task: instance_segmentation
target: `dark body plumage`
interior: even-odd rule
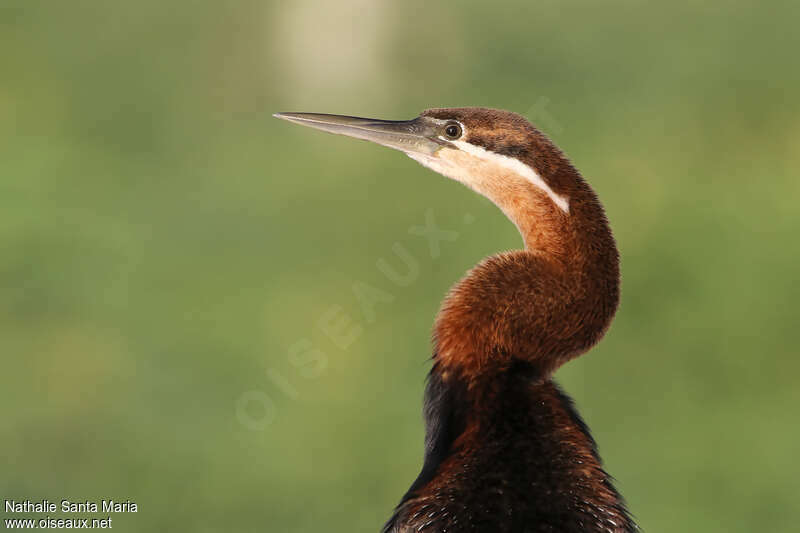
[[[528,533],[540,532],[635,531],[635,527],[609,477],[602,469],[594,441],[571,401],[551,380],[537,381],[535,370],[520,362],[498,376],[489,389],[473,396],[463,383],[446,384],[435,371],[431,373],[426,391],[426,458],[422,471],[384,528],[386,533],[398,533],[406,531]]]

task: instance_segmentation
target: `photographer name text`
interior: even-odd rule
[[[119,501],[121,500],[103,499],[98,502],[87,500],[76,502],[65,499],[62,499],[59,503],[45,499],[40,501],[22,500],[5,500],[5,513],[54,513],[58,511],[65,513],[133,513],[138,512],[138,507],[136,503],[129,500]]]

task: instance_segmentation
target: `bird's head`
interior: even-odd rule
[[[558,149],[523,117],[512,112],[483,108],[431,108],[412,120],[394,121],[311,113],[277,113],[277,118],[329,132],[365,140],[402,151],[415,160],[441,174],[465,184],[496,203],[517,226],[528,246],[541,245],[542,238],[552,239],[569,224],[572,201],[586,192],[586,186],[578,173]],[[549,228],[554,235],[546,236],[541,233]]]

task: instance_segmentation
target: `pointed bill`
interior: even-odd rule
[[[402,151],[410,155],[415,154],[432,155],[446,144],[438,138],[434,127],[438,121],[422,117],[406,121],[395,121],[326,114],[308,113],[275,113],[274,117],[327,132],[364,140]]]

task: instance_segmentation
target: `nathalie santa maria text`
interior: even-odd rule
[[[102,499],[99,503],[87,500],[79,502],[75,502],[63,499],[58,503],[45,499],[40,501],[22,500],[5,500],[5,513],[53,513],[59,511],[66,513],[84,513],[111,512],[115,513],[128,512],[138,512],[138,507],[136,503],[129,500],[119,501],[121,500]]]

